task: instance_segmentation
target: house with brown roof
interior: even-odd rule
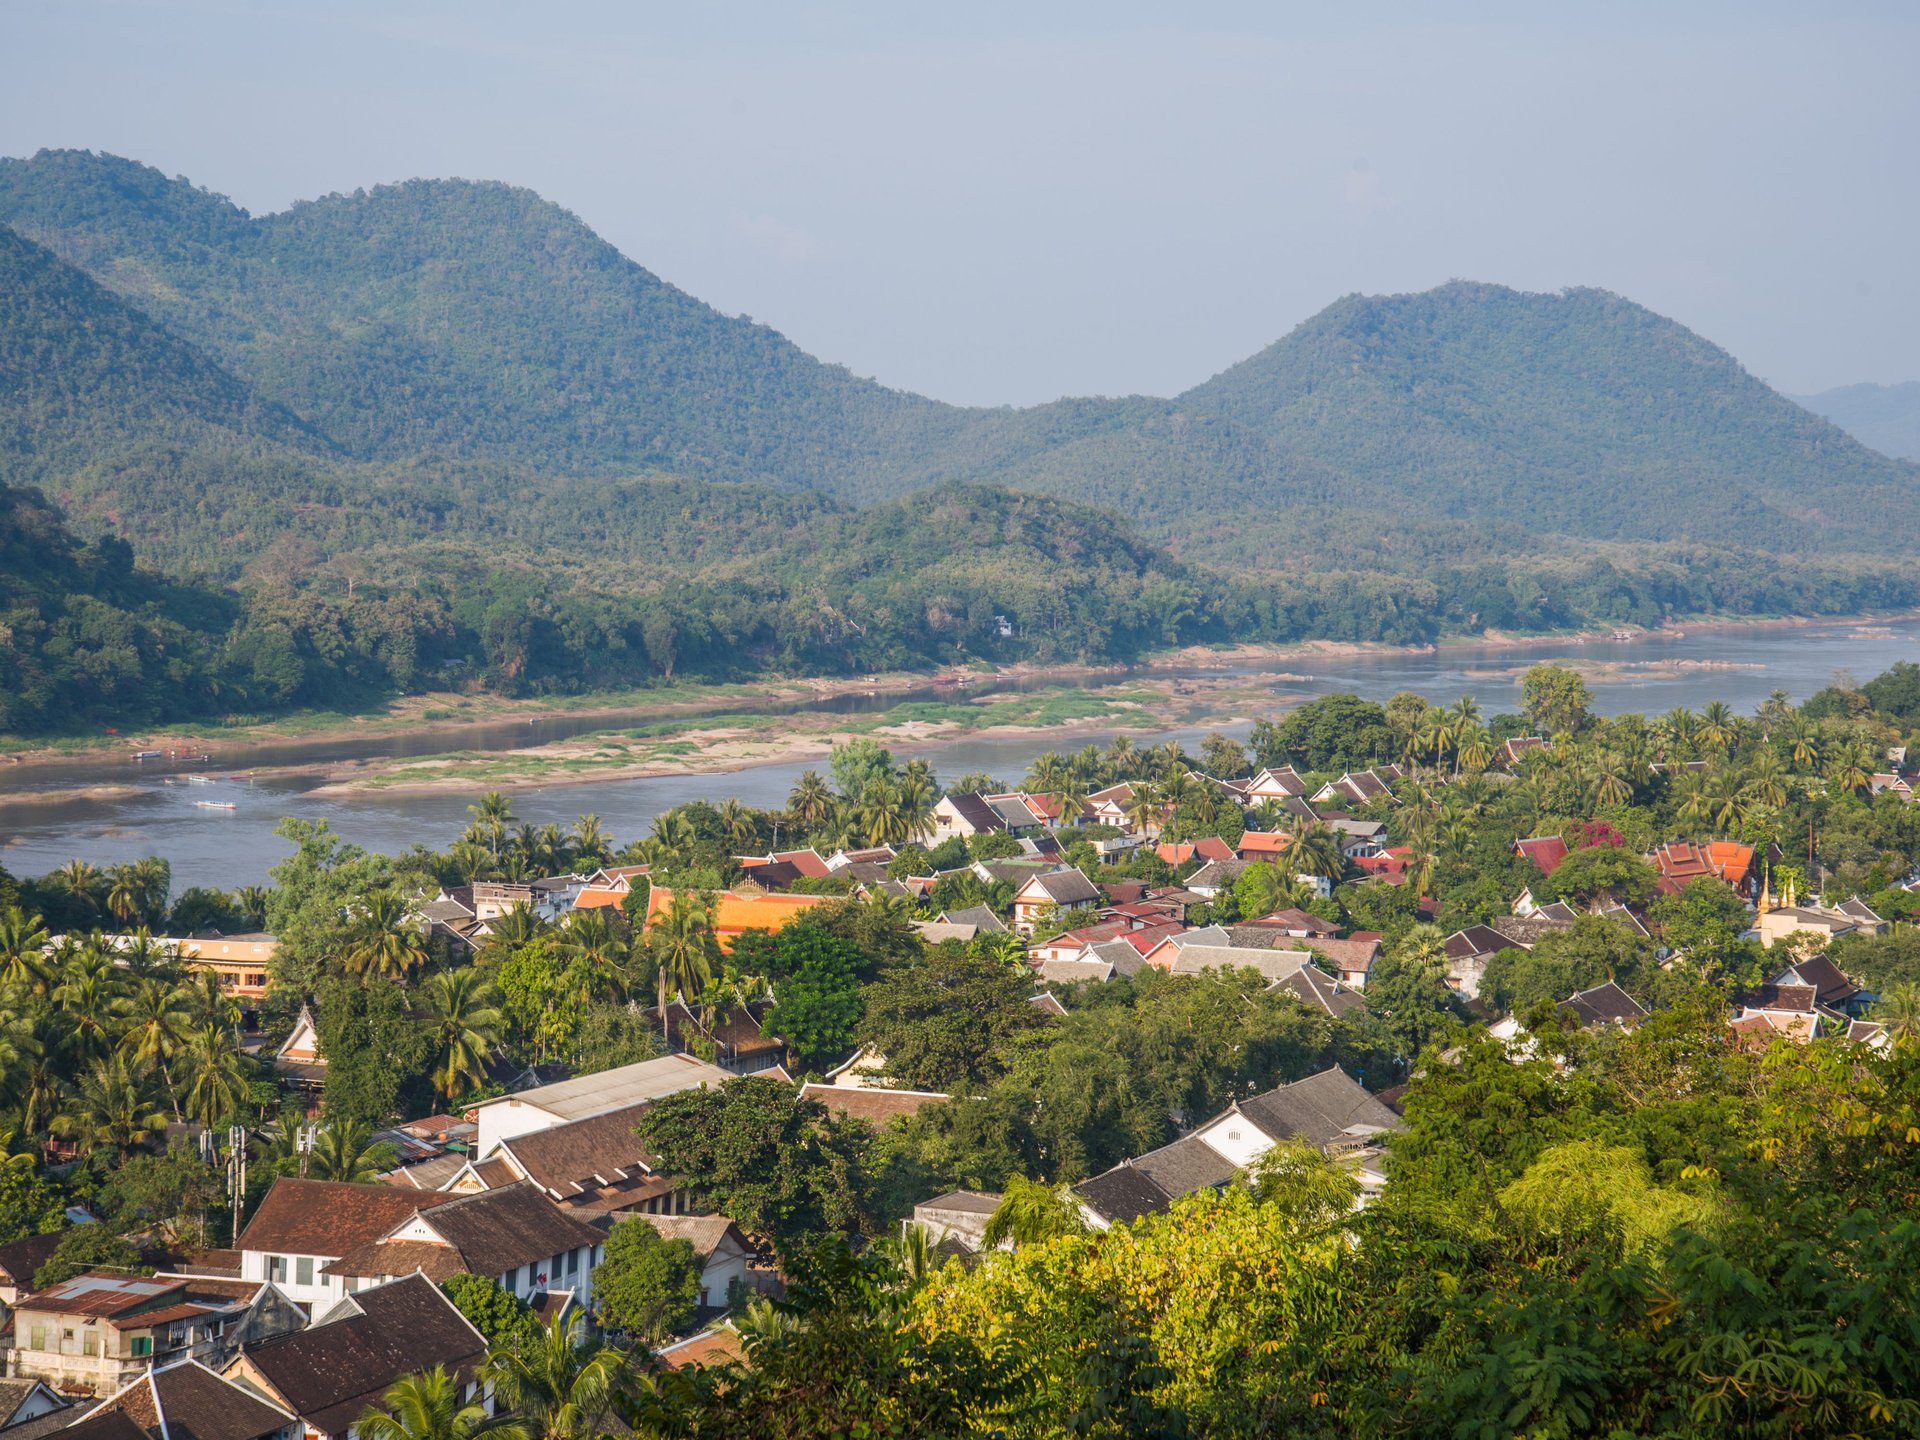
[[[276,1076],[315,1092],[324,1084],[327,1062],[318,1038],[317,1025],[309,1008],[303,1004],[292,1031],[276,1052],[272,1064]]]
[[[178,1275],[143,1276],[92,1270],[21,1297],[14,1308],[14,1344],[5,1354],[9,1374],[36,1377],[60,1388],[99,1395],[113,1393],[156,1365],[189,1360],[221,1361],[241,1342],[301,1327],[306,1317],[288,1296],[269,1284]]]
[[[346,1440],[356,1423],[401,1379],[440,1367],[463,1380],[463,1397],[492,1412],[491,1394],[480,1382],[479,1371],[487,1355],[487,1342],[436,1284],[422,1276],[409,1276],[347,1296],[316,1317],[314,1325],[301,1332],[244,1347],[222,1372],[227,1380],[299,1417],[307,1440]]]
[[[809,1082],[800,1087],[799,1098],[819,1102],[837,1117],[859,1119],[879,1130],[911,1117],[927,1105],[946,1101],[952,1097],[946,1093],[902,1089],[871,1085],[844,1085]]]
[[[1156,855],[1167,865],[1176,868],[1195,860],[1203,863],[1236,858],[1234,848],[1220,837],[1205,837],[1196,841],[1160,842],[1155,848]]]
[[[1390,785],[1402,777],[1402,772],[1396,766],[1382,766],[1360,772],[1348,772],[1327,783],[1311,796],[1313,804],[1333,803],[1363,805],[1376,801],[1394,799]]]
[[[1521,736],[1511,738],[1503,742],[1497,753],[1497,761],[1508,771],[1516,770],[1530,755],[1542,753],[1548,748],[1546,740],[1538,736]]]
[[[483,1157],[493,1154],[500,1142],[511,1137],[566,1124],[686,1090],[723,1085],[737,1078],[733,1073],[687,1054],[674,1054],[535,1087],[481,1101],[474,1109],[478,1130],[473,1153]]]
[[[344,1277],[327,1277],[324,1268],[353,1249],[378,1240],[418,1210],[454,1198],[391,1186],[302,1179],[284,1176],[276,1179],[248,1222],[238,1242],[242,1279],[272,1284],[303,1306],[325,1308],[348,1294]]]
[[[1244,792],[1246,805],[1251,808],[1265,801],[1280,801],[1304,798],[1309,787],[1292,765],[1276,769],[1263,768],[1245,786]]]
[[[681,1214],[688,1208],[689,1194],[677,1178],[657,1172],[655,1158],[639,1139],[634,1127],[653,1101],[647,1100],[545,1129],[528,1131],[502,1140],[484,1153],[478,1151],[438,1186],[443,1190],[462,1194],[501,1188],[523,1181],[533,1184],[555,1205],[586,1220],[629,1213]]]
[[[52,1256],[65,1231],[53,1231],[42,1234],[30,1235],[0,1246],[0,1305],[14,1306],[21,1295],[31,1291],[34,1275]]]
[[[197,1361],[187,1360],[161,1368],[152,1367],[91,1409],[72,1429],[57,1433],[79,1440],[140,1436],[147,1440],[300,1440],[304,1429],[298,1417],[282,1406],[228,1380]]]
[[[1488,963],[1502,949],[1527,948],[1488,925],[1474,924],[1445,937],[1444,945],[1448,984],[1469,999],[1477,998],[1481,979]]]
[[[71,1400],[57,1393],[43,1381],[29,1377],[0,1378],[0,1435],[7,1435],[9,1440],[32,1440],[61,1428],[66,1423],[78,1417]]]
[[[1063,913],[1090,910],[1102,901],[1102,893],[1079,869],[1067,868],[1033,875],[1017,887],[1012,906],[1013,928],[1023,934],[1031,935],[1043,914],[1054,912]]]
[[[419,1272],[437,1283],[463,1273],[492,1279],[508,1292],[530,1301],[563,1290],[584,1307],[591,1307],[591,1268],[599,1262],[605,1231],[553,1202],[532,1182],[518,1182],[472,1194],[437,1194],[430,1205],[419,1195],[412,1213],[374,1239],[351,1248],[323,1268],[322,1276],[341,1281],[345,1294]]]
[[[1658,872],[1656,884],[1661,894],[1680,894],[1694,879],[1709,878],[1722,881],[1743,895],[1752,895],[1756,854],[1753,847],[1729,841],[1711,841],[1704,844],[1677,840],[1660,845],[1649,858]]]
[[[1560,836],[1551,835],[1524,838],[1514,841],[1513,852],[1517,857],[1531,861],[1543,875],[1551,875],[1568,854],[1568,846]]]
[[[937,843],[956,837],[964,839],[983,834],[1007,831],[1008,823],[982,794],[958,792],[943,796],[933,809],[933,840]]]

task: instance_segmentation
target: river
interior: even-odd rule
[[[310,795],[315,779],[243,781],[225,777],[246,768],[464,750],[514,750],[653,718],[637,715],[489,724],[457,734],[419,733],[365,741],[283,742],[221,752],[214,767],[110,759],[0,773],[0,792],[16,797],[0,808],[0,864],[16,875],[39,875],[77,856],[102,867],[157,853],[172,862],[175,894],[193,884],[230,888],[266,882],[268,869],[292,848],[271,832],[283,815],[328,820],[339,835],[373,850],[397,853],[416,843],[443,848],[465,826],[471,796],[446,794]],[[1488,713],[1518,708],[1517,682],[1507,672],[1542,660],[1565,659],[1627,667],[1593,686],[1599,713],[1657,713],[1720,699],[1749,714],[1776,688],[1801,701],[1845,671],[1864,681],[1899,661],[1920,659],[1920,620],[1906,619],[1653,636],[1630,642],[1594,641],[1547,646],[1476,645],[1423,654],[1390,653],[1256,662],[1187,674],[1311,672],[1311,679],[1274,685],[1275,711],[1320,694],[1347,690],[1375,700],[1409,689],[1442,703],[1473,693]],[[805,765],[788,763],[717,773],[516,790],[512,797],[517,821],[566,824],[589,811],[621,842],[646,834],[655,815],[686,800],[736,797],[751,806],[780,806]],[[1105,735],[974,737],[920,751],[944,777],[981,769],[1014,782],[1043,749],[1074,749]],[[895,705],[912,694],[728,708],[780,713],[822,709],[850,712]],[[108,785],[133,788],[133,793],[96,798],[74,792]],[[1176,730],[1139,740],[1198,740],[1200,730]],[[994,691],[1053,683],[1029,680],[981,687]],[[202,808],[201,801],[233,803],[233,811]],[[1113,676],[1086,685],[1121,684],[1134,677]]]

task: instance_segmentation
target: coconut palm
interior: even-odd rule
[[[1792,763],[1803,770],[1813,770],[1819,765],[1822,748],[1818,724],[1805,714],[1796,711],[1787,719],[1780,732]]]
[[[923,842],[931,837],[934,830],[934,807],[937,797],[937,790],[932,777],[923,771],[917,772],[910,767],[900,775],[898,783],[899,807],[909,841]]]
[[[877,778],[867,781],[858,798],[858,820],[868,845],[875,846],[902,844],[910,837],[910,822],[906,814],[898,786],[890,780]]]
[[[697,996],[710,978],[720,950],[712,927],[713,905],[712,897],[685,890],[674,890],[664,911],[653,916],[648,933],[648,944],[657,965],[660,1015],[664,1037],[671,1044],[667,1005],[671,994]]]
[[[46,953],[49,936],[38,914],[29,915],[16,906],[0,911],[0,985],[17,986],[43,994],[53,979]]]
[[[1654,724],[1653,731],[1663,759],[1670,761],[1685,758],[1693,742],[1697,719],[1684,707],[1677,707],[1662,715]]]
[[[1038,793],[1050,793],[1058,789],[1064,782],[1070,770],[1068,762],[1058,752],[1049,750],[1038,755],[1031,764],[1025,783],[1027,791]]]
[[[574,912],[569,916],[561,932],[560,947],[563,952],[586,963],[593,977],[591,990],[580,997],[583,1001],[599,998],[616,1000],[624,998],[629,987],[632,946],[621,924],[607,908],[595,908]]]
[[[504,1025],[498,988],[477,969],[471,967],[434,974],[419,988],[419,1003],[435,1054],[439,1057],[433,1072],[434,1087],[452,1101],[464,1083],[474,1087],[484,1082],[487,1060],[497,1047]]]
[[[1337,880],[1344,873],[1345,861],[1338,835],[1323,822],[1301,822],[1293,831],[1293,837],[1284,854],[1289,868],[1295,873]]]
[[[131,1067],[124,1055],[114,1053],[95,1060],[82,1075],[70,1104],[54,1117],[50,1128],[57,1134],[75,1139],[85,1154],[104,1148],[114,1149],[123,1165],[134,1149],[143,1146],[163,1131],[168,1119],[156,1102],[149,1082]]]
[[[1116,777],[1123,777],[1132,773],[1138,761],[1138,752],[1134,741],[1126,735],[1120,735],[1110,742],[1105,755],[1105,762],[1108,772]]]
[[[1169,782],[1175,777],[1184,776],[1191,767],[1190,761],[1178,740],[1170,739],[1155,749],[1152,759],[1156,770],[1163,783]]]
[[[611,839],[606,833],[598,816],[594,814],[584,814],[577,818],[571,833],[570,844],[576,862],[587,861],[597,866],[605,864],[612,849]]]
[[[120,973],[106,953],[90,946],[77,951],[64,969],[51,995],[67,1026],[68,1051],[82,1064],[106,1054],[116,1043],[118,1027],[118,1007],[123,986]]]
[[[1438,707],[1433,707],[1424,712],[1416,732],[1421,754],[1431,759],[1437,768],[1444,760],[1452,745],[1453,731],[1447,711]]]
[[[757,817],[735,797],[728,797],[718,808],[717,814],[728,841],[736,853],[748,854],[759,839]]]
[[[316,1136],[309,1166],[311,1178],[346,1182],[375,1180],[381,1171],[373,1153],[372,1128],[364,1121],[355,1120],[350,1122],[334,1121],[322,1127]]]
[[[251,1079],[249,1063],[237,1050],[231,1029],[210,1022],[195,1029],[185,1046],[181,1064],[184,1087],[179,1108],[188,1119],[211,1129],[228,1124],[249,1100]]]
[[[143,897],[141,882],[130,865],[114,866],[109,875],[109,887],[106,898],[106,906],[109,912],[124,925],[131,923],[132,919],[141,912]]]
[[[1777,810],[1786,804],[1787,796],[1783,768],[1778,756],[1773,750],[1764,748],[1756,751],[1748,762],[1745,773],[1745,787],[1749,796],[1756,805],[1768,810]]]
[[[1676,817],[1684,822],[1696,823],[1706,818],[1710,812],[1710,803],[1707,789],[1706,776],[1696,771],[1686,771],[1675,777],[1672,786]]]
[[[9,1043],[17,1055],[8,1077],[8,1098],[18,1112],[24,1134],[45,1133],[70,1091],[70,1068],[64,1058],[64,1034],[57,1013],[41,1005],[32,1016],[10,1032]]]
[[[611,1431],[616,1396],[622,1392],[632,1364],[627,1354],[590,1335],[578,1310],[562,1315],[556,1314],[537,1336],[510,1349],[495,1349],[484,1372],[504,1408],[514,1416],[528,1440],[599,1440]]]
[[[1023,937],[1011,929],[987,933],[980,938],[979,946],[982,953],[1007,965],[1011,968],[1024,969],[1029,963],[1027,946]]]
[[[212,1025],[230,1032],[236,1030],[241,1020],[241,1008],[235,999],[224,989],[217,974],[207,969],[189,972],[179,988],[193,1027]]]
[[[1628,778],[1626,762],[1616,753],[1604,752],[1597,756],[1592,773],[1594,799],[1599,806],[1616,806],[1625,804],[1632,797],[1632,786]]]
[[[1733,713],[1725,701],[1716,700],[1710,702],[1703,708],[1693,735],[1695,743],[1704,748],[1709,748],[1724,754],[1734,742],[1737,732]]]
[[[807,770],[800,775],[788,799],[788,808],[801,825],[809,829],[817,827],[830,813],[832,804],[832,790],[828,783],[817,771]]]
[[[1846,793],[1860,794],[1870,790],[1874,764],[1872,757],[1863,746],[1857,743],[1849,743],[1835,752],[1827,767],[1827,779],[1832,786]]]
[[[1459,735],[1456,757],[1456,777],[1462,768],[1474,777],[1486,770],[1491,763],[1493,755],[1493,743],[1489,734],[1484,728],[1473,726]]]
[[[242,886],[229,893],[234,908],[243,918],[249,927],[255,930],[263,930],[267,922],[268,891],[261,886]]]
[[[1703,791],[1708,813],[1715,826],[1723,833],[1735,833],[1746,821],[1750,813],[1747,794],[1738,775],[1726,768],[1720,768],[1708,776]]]
[[[1146,781],[1135,781],[1130,785],[1128,797],[1122,809],[1131,829],[1145,835],[1156,822],[1164,803],[1158,787]]]
[[[405,902],[396,891],[388,889],[368,894],[340,959],[349,972],[370,979],[400,980],[428,959],[423,941],[408,921]]]
[[[438,1365],[431,1370],[402,1379],[385,1392],[379,1407],[371,1407],[352,1427],[357,1440],[475,1440],[494,1435],[532,1438],[516,1421],[503,1417],[489,1417],[480,1401],[464,1399],[465,1380]]]
[[[499,791],[490,791],[483,794],[477,803],[466,808],[473,819],[469,832],[478,842],[487,845],[495,859],[499,858],[508,829],[514,819],[510,799]]]
[[[158,941],[145,925],[139,925],[120,938],[114,948],[115,958],[133,975],[138,977],[161,976],[171,979],[178,974],[178,948]]]
[[[47,877],[48,881],[66,894],[91,917],[101,912],[107,888],[106,878],[96,866],[84,860],[74,859],[61,866]]]
[[[148,1072],[158,1071],[178,1118],[179,1110],[170,1061],[188,1040],[191,1023],[191,1011],[186,991],[171,980],[150,976],[135,981],[129,992],[116,1002],[116,1008],[126,1027],[118,1044],[135,1064]]]

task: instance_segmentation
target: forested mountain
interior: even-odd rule
[[[1795,553],[1895,550],[1920,469],[1879,455],[1765,387],[1716,346],[1624,299],[1591,289],[1546,296],[1459,282],[1422,295],[1344,298],[1263,352],[1175,399],[1068,400],[1024,410],[960,409],[882,387],[815,360],[769,328],[719,314],[623,257],[567,212],[522,189],[458,181],[418,181],[316,200],[262,218],[135,162],[78,152],[0,162],[0,218],[130,299],[361,462],[397,463],[428,453],[568,476],[650,472],[804,486],[860,503],[953,480],[1013,485],[1115,509],[1155,537],[1241,564],[1307,569],[1362,530],[1377,568],[1420,570],[1436,560],[1553,549],[1554,537],[1761,547]]]
[[[83,534],[110,527],[148,563],[195,581],[106,597],[139,656],[138,627],[199,607],[142,714],[211,707],[264,709],[418,686],[440,670],[522,693],[795,668],[841,671],[974,659],[1122,658],[1154,645],[1205,639],[1424,641],[1445,630],[1642,622],[1702,611],[1839,613],[1920,602],[1908,538],[1920,467],[1880,455],[1751,378],[1731,357],[1676,324],[1602,291],[1539,295],[1459,282],[1422,295],[1342,299],[1263,352],[1177,398],[1070,399],[1026,409],[963,409],[891,390],[814,359],[769,328],[722,315],[633,264],[562,209],[506,185],[424,180],[321,199],[263,218],[140,164],[82,151],[0,161],[0,484],[38,486]],[[61,638],[63,585],[78,605],[106,582],[94,548],[62,531],[47,567],[0,599],[34,611],[9,664],[35,666],[43,724],[118,713],[129,668]],[[8,502],[15,536],[58,520],[16,489]]]
[[[1920,462],[1920,380],[1888,385],[1862,383],[1834,388],[1812,395],[1795,397],[1800,405],[1834,422],[1864,444],[1889,456]]]

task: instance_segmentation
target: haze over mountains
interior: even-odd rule
[[[954,407],[853,376],[763,326],[720,314],[621,255],[561,208],[503,184],[414,180],[253,218],[218,196],[128,160],[66,150],[0,164],[0,481],[38,485],[84,529],[108,524],[161,564],[307,597],[365,584],[432,597],[442,618],[410,644],[477,656],[519,686],[539,679],[528,637],[487,650],[487,625],[626,598],[609,634],[667,606],[678,641],[659,674],[700,655],[833,668],[992,652],[979,629],[993,614],[1015,615],[1023,654],[1105,656],[1194,638],[1425,638],[1439,628],[1653,618],[1702,609],[1845,609],[1909,599],[1910,518],[1920,467],[1882,454],[1768,388],[1707,340],[1618,296],[1584,288],[1546,296],[1460,281],[1423,294],[1342,298],[1266,349],[1176,397],[1076,398],[1022,410]],[[581,662],[540,682],[573,687],[635,678]],[[947,491],[955,482],[1033,492],[1033,499]]]
[[[1829,419],[1872,448],[1893,457],[1920,461],[1920,380],[1891,385],[1862,383],[1833,388],[1813,395],[1794,397],[1806,408]]]

